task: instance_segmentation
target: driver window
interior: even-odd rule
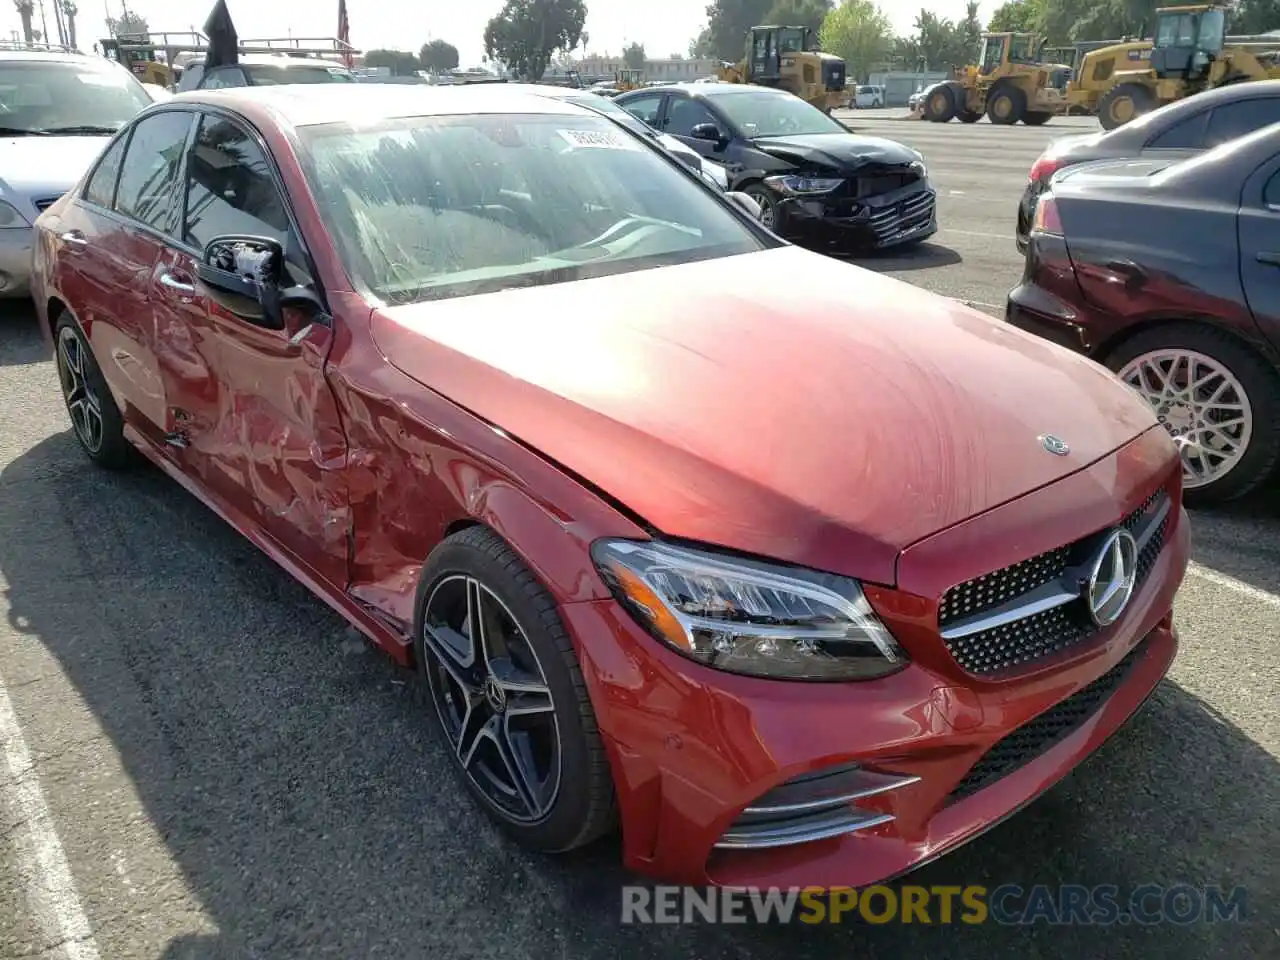
[[[657,128],[660,104],[662,99],[662,95],[653,95],[634,99],[622,104],[627,111],[640,120],[652,127]]]
[[[1280,211],[1280,172],[1276,172],[1270,179],[1264,189],[1263,200],[1265,205],[1273,211]]]
[[[673,97],[669,103],[664,131],[676,137],[692,137],[693,128],[699,124],[710,123],[719,127],[723,127],[704,105],[694,100]]]
[[[273,179],[264,153],[246,130],[229,120],[205,114],[189,158],[187,184],[187,211],[184,232],[184,241],[201,251],[214,237],[231,234],[264,236],[285,244],[290,225],[282,197]]]

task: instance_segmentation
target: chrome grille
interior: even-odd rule
[[[1088,613],[1080,588],[1080,566],[1089,561],[1103,530],[1061,547],[955,586],[946,592],[939,605],[938,624],[945,646],[962,669],[976,675],[991,675],[1034,662],[1092,638],[1098,628]],[[1134,591],[1144,583],[1165,544],[1172,513],[1169,495],[1161,488],[1120,522],[1137,540],[1139,546]]]
[[[1065,739],[1095,715],[1125,680],[1134,664],[1143,656],[1146,646],[1144,641],[1136,647],[1118,664],[1099,678],[1014,730],[998,741],[980,758],[948,796],[948,802],[958,802],[1031,762]]]
[[[879,241],[883,242],[906,230],[927,224],[934,215],[935,197],[931,191],[926,190],[907,198],[900,202],[873,213],[868,221]]]

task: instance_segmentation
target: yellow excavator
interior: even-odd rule
[[[784,89],[828,113],[848,100],[846,89],[846,63],[842,58],[819,51],[814,31],[804,26],[759,25],[750,29],[746,41],[746,56],[736,64],[723,63],[718,72],[720,82],[753,84]]]
[[[1043,125],[1054,115],[1066,111],[1066,93],[1071,73],[1070,64],[1045,62],[1044,40],[1033,33],[989,33],[982,36],[980,55],[976,64],[955,68],[949,78],[929,88],[921,97],[919,109],[923,120],[941,123],[957,118],[966,123],[975,123],[985,114],[992,124],[1009,125],[1020,122],[1035,126]]]
[[[158,46],[152,43],[149,34],[122,35],[98,40],[102,55],[127,67],[140,82],[171,88],[176,80],[171,66],[160,59]]]
[[[1111,130],[1165,104],[1214,87],[1243,82],[1280,78],[1280,37],[1229,36],[1225,33],[1227,9],[1217,3],[1157,8],[1154,39],[1129,40],[1084,54],[1068,91],[1068,102],[1097,113],[1104,129]]]

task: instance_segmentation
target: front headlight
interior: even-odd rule
[[[927,179],[928,175],[928,170],[926,162],[921,158],[910,165],[912,170],[914,171],[921,180]]]
[[[784,194],[794,196],[819,195],[832,192],[845,182],[843,178],[812,177],[788,174],[767,177],[764,182]]]
[[[856,580],[653,542],[602,540],[592,546],[593,559],[615,596],[649,632],[686,656],[716,669],[762,677],[803,680],[859,680],[884,676],[905,667],[908,658],[870,608]]]
[[[11,228],[29,228],[32,224],[17,208],[7,201],[0,200],[0,229]]]

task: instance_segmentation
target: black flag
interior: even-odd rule
[[[218,0],[203,28],[209,43],[205,64],[206,70],[221,66],[238,64],[238,37],[228,9],[225,0]]]

